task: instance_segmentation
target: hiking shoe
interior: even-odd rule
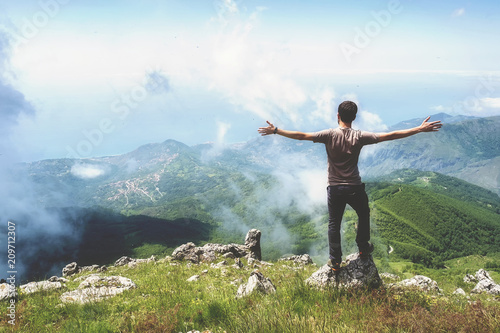
[[[332,259],[329,259],[327,263],[328,266],[335,272],[339,272],[341,268],[340,263],[334,262],[333,263]]]
[[[365,259],[369,258],[374,249],[374,245],[372,243],[368,243],[368,247],[364,250],[363,251],[359,251],[359,257],[363,259]]]

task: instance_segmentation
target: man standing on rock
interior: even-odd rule
[[[358,246],[360,257],[365,258],[369,257],[374,248],[370,241],[370,214],[367,195],[358,170],[358,160],[360,152],[363,146],[380,142],[404,138],[422,132],[436,132],[442,125],[440,121],[429,122],[430,117],[426,118],[419,127],[385,133],[374,133],[352,129],[352,122],[356,119],[357,105],[351,101],[344,101],[339,106],[337,115],[339,127],[335,129],[328,129],[312,133],[308,133],[279,129],[267,120],[269,126],[259,128],[258,132],[262,135],[278,134],[292,139],[319,142],[325,144],[328,160],[328,185],[327,189],[329,220],[328,228],[329,256],[328,264],[334,271],[338,271],[342,262],[341,239],[340,235],[341,223],[346,204],[350,205],[356,212],[358,216],[358,224],[356,242]]]

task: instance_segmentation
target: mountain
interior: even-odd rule
[[[409,168],[437,172],[456,177],[486,188],[500,194],[500,135],[500,117],[489,117],[462,121],[450,124],[445,123],[439,132],[419,134],[400,140],[386,142],[371,146],[365,148],[360,163],[360,168],[367,178],[383,175],[399,169]]]
[[[39,223],[32,232],[24,234],[24,241],[33,246],[29,253],[47,253],[48,261],[66,259],[46,249],[47,244],[64,244],[67,253],[79,253],[85,262],[90,262],[101,250],[108,254],[99,258],[107,262],[115,260],[125,253],[150,253],[155,249],[162,253],[176,245],[178,239],[194,238],[203,243],[208,241],[227,242],[238,241],[251,227],[263,230],[262,246],[269,259],[275,259],[286,253],[310,253],[323,260],[326,253],[327,210],[325,200],[326,174],[326,158],[323,145],[271,136],[233,145],[202,144],[191,147],[173,140],[142,146],[127,154],[87,159],[53,159],[24,164],[17,171],[16,177],[29,179],[36,205],[58,212],[38,221],[35,215],[30,223]],[[488,180],[487,188],[498,191],[498,186],[499,138],[500,116],[467,120],[445,125],[439,133],[421,134],[406,139],[365,147],[361,165],[365,181],[374,206],[374,238],[378,245],[376,256],[385,256],[389,245],[394,249],[391,255],[433,265],[446,259],[469,254],[500,252],[496,236],[485,236],[500,234],[498,223],[500,211],[498,195],[476,185]],[[355,213],[348,211],[346,215],[344,242],[346,253],[354,250]],[[43,243],[35,230],[51,230],[56,227],[57,232],[45,232]],[[450,175],[473,179],[469,183]],[[414,168],[390,174],[394,169]],[[474,167],[482,172],[471,173]],[[121,251],[112,251],[113,246]],[[146,233],[143,226],[150,228]]]

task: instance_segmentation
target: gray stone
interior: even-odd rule
[[[382,285],[382,281],[378,273],[378,271],[372,259],[368,258],[364,259],[360,258],[358,253],[349,255],[346,259],[346,266],[341,269],[338,273],[335,272],[327,265],[322,266],[319,270],[312,274],[306,281],[308,284],[322,288],[330,286],[345,288],[362,287],[377,288]]]
[[[313,261],[311,257],[307,254],[302,254],[304,255],[295,255],[288,257],[279,259],[279,261],[290,261],[296,264],[302,265],[306,265],[313,264]]]
[[[261,231],[256,229],[251,229],[247,234],[245,240],[245,246],[248,247],[249,251],[249,256],[253,258],[254,259],[260,260],[262,259],[261,254],[261,247],[260,243],[261,235]]]
[[[476,277],[470,274],[467,274],[463,279],[464,282],[467,283],[477,283],[477,279],[475,278]]]
[[[385,272],[380,274],[380,277],[384,279],[396,281],[396,280],[400,280],[400,277],[397,275]]]
[[[247,284],[240,285],[237,291],[236,298],[241,298],[249,295],[254,292],[260,292],[266,294],[272,293],[276,292],[276,288],[273,284],[269,278],[264,277],[264,275],[257,271],[253,271],[248,280]]]
[[[200,276],[201,275],[195,275],[191,276],[188,280],[187,278],[187,282],[193,282],[199,280]]]
[[[65,283],[69,282],[69,280],[61,277],[53,276],[52,277],[47,280],[47,281],[52,282],[58,282]]]
[[[457,295],[466,296],[466,295],[465,291],[461,288],[457,288],[453,293],[453,295]]]
[[[75,303],[86,304],[84,303],[99,301],[119,294],[125,291],[137,287],[130,279],[119,276],[109,276],[103,277],[94,274],[89,276],[79,285],[78,289],[64,293],[59,297],[63,303]]]
[[[0,300],[2,300],[7,299],[11,297],[15,297],[17,294],[15,287],[14,287],[10,284],[6,283],[2,283],[1,285],[0,283]]]
[[[392,286],[398,288],[409,288],[414,287],[426,292],[431,292],[442,293],[438,286],[437,282],[425,276],[421,275],[417,275],[412,278],[404,280]]]
[[[63,277],[70,276],[77,274],[80,272],[80,268],[76,262],[72,262],[72,263],[66,265],[62,270],[62,275]]]
[[[172,254],[172,259],[177,260],[186,260],[196,264],[203,262],[211,262],[216,261],[219,255],[228,258],[241,258],[246,256],[254,259],[258,257],[260,260],[260,230],[253,229],[248,232],[245,242],[249,245],[231,244],[226,245],[209,243],[201,247],[196,247],[194,243],[190,242],[182,245],[175,249]]]
[[[63,287],[62,283],[60,282],[41,281],[39,282],[31,282],[20,286],[20,291],[24,294],[29,294],[40,291],[47,290],[59,289]]]
[[[500,285],[496,284],[492,278],[490,277],[489,273],[484,270],[485,269],[481,269],[476,272],[475,277],[478,282],[474,288],[471,292],[471,293],[476,294],[485,293],[493,295],[500,295]]]
[[[127,256],[123,256],[116,260],[116,261],[114,265],[116,267],[127,265],[129,263],[134,261],[135,260]]]

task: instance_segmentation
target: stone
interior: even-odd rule
[[[425,276],[421,275],[417,275],[412,278],[404,280],[390,287],[403,288],[414,287],[420,289],[425,292],[431,292],[442,293],[438,286],[437,282]]]
[[[222,256],[227,259],[232,259],[246,257],[254,259],[260,258],[261,254],[260,245],[260,238],[261,232],[256,229],[252,229],[247,234],[245,241],[245,245],[235,244],[229,244],[225,245],[212,243],[208,243],[201,247],[196,247],[194,243],[190,242],[177,247],[172,254],[172,259],[181,261],[182,260],[186,260],[192,263],[197,264],[201,262],[212,262],[217,260],[218,256]]]
[[[127,265],[129,263],[134,261],[135,260],[127,256],[123,256],[116,260],[116,261],[114,265],[116,267]]]
[[[477,283],[477,281],[476,277],[470,274],[467,274],[463,279],[464,282],[467,283]]]
[[[191,282],[199,280],[200,276],[201,275],[195,275],[191,276],[188,280],[187,278],[187,282]]]
[[[76,262],[72,262],[72,263],[66,265],[62,270],[62,275],[63,277],[70,276],[77,274],[80,272],[80,268]]]
[[[53,282],[58,282],[65,283],[69,282],[69,280],[65,278],[54,276],[53,276],[46,281]]]
[[[0,286],[0,300],[8,299],[9,298],[17,295],[15,288],[11,287],[13,286],[7,283],[1,283]],[[13,288],[14,290],[11,289]]]
[[[225,260],[222,261],[216,264],[213,263],[211,264],[211,268],[220,268],[226,266],[227,266],[227,261]]]
[[[59,297],[63,303],[75,303],[84,304],[86,303],[100,301],[107,298],[115,296],[125,291],[137,287],[130,279],[120,276],[106,276],[104,277],[94,274],[89,276],[79,285],[78,289],[64,293]]]
[[[260,243],[261,235],[261,231],[257,229],[252,229],[250,230],[249,230],[245,238],[245,246],[248,247],[249,251],[249,257],[254,258],[252,259],[260,260],[262,259],[261,254],[261,247]]]
[[[306,281],[306,283],[320,288],[331,286],[343,288],[353,288],[362,287],[377,288],[382,285],[382,281],[378,273],[378,271],[372,259],[368,258],[364,259],[360,258],[358,253],[349,255],[346,259],[346,264],[337,274],[327,265],[322,266],[319,270],[312,274]]]
[[[385,272],[383,273],[381,273],[380,276],[381,278],[394,281],[399,280],[400,280],[400,277],[397,275]]]
[[[496,284],[492,278],[490,277],[489,273],[484,270],[485,269],[481,269],[476,272],[475,277],[478,282],[474,288],[471,292],[472,294],[476,294],[485,293],[493,295],[500,295],[500,285]]]
[[[302,254],[304,255],[295,255],[279,259],[279,261],[292,261],[294,264],[305,265],[313,264],[313,261],[311,257],[307,254]]]
[[[255,292],[260,292],[266,294],[272,293],[276,292],[276,288],[273,284],[270,279],[265,277],[262,273],[258,271],[253,271],[248,280],[247,284],[240,285],[237,291],[236,298],[241,298],[249,295]]]
[[[29,294],[40,291],[47,290],[59,289],[63,287],[62,283],[61,282],[41,281],[39,282],[31,282],[20,286],[20,291],[24,294]]]
[[[466,296],[466,295],[465,291],[461,288],[458,288],[451,294],[456,295]]]

